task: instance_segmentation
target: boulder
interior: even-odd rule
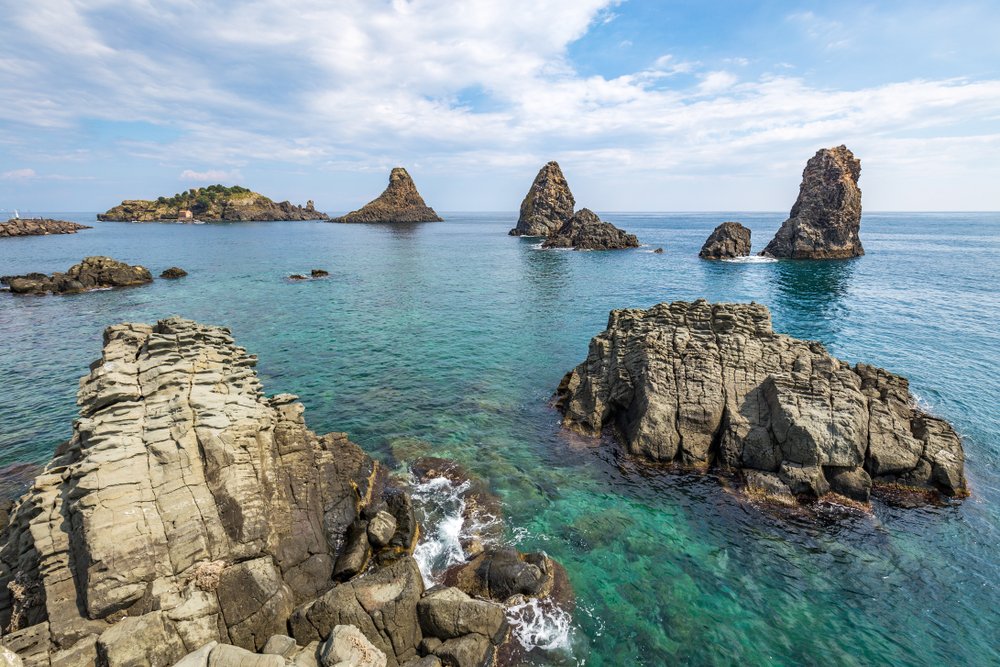
[[[286,662],[283,657],[276,655],[257,654],[236,646],[225,644],[221,644],[212,649],[208,657],[207,667],[286,667]]]
[[[319,646],[319,664],[323,667],[386,667],[387,663],[386,655],[372,644],[359,629],[351,625],[338,625],[333,628],[328,638]]]
[[[186,271],[179,267],[170,267],[162,272],[160,275],[160,278],[167,279],[176,279],[189,275]]]
[[[142,266],[135,266],[103,256],[91,256],[72,266],[64,273],[55,273],[50,276],[39,273],[32,273],[20,276],[8,276],[0,277],[0,283],[7,285],[13,294],[70,294],[105,288],[141,285],[152,282],[153,278],[149,270]]]
[[[449,667],[490,667],[495,663],[496,649],[487,637],[477,634],[468,634],[461,637],[447,640],[435,649],[435,654],[443,664]]]
[[[408,172],[403,167],[395,167],[391,172],[388,187],[380,196],[363,207],[338,218],[334,218],[331,222],[350,223],[404,223],[441,221],[440,217],[424,202]]]
[[[706,259],[725,259],[746,256],[750,255],[751,239],[751,230],[739,223],[730,221],[722,223],[713,230],[699,253],[699,257]]]
[[[512,548],[501,548],[489,550],[467,562],[453,567],[445,573],[445,585],[456,587],[467,594],[500,602],[505,602],[514,596],[543,597],[552,593],[556,582],[558,565],[542,553],[523,554]]]
[[[380,510],[370,522],[367,527],[367,534],[368,540],[373,546],[380,547],[387,545],[396,532],[397,525],[395,517],[385,510]]]
[[[931,490],[951,496],[967,496],[962,443],[951,425],[920,410],[904,378],[866,364],[851,365],[830,355],[822,345],[774,333],[767,307],[757,304],[714,304],[702,300],[659,304],[647,310],[612,310],[606,330],[592,339],[587,359],[565,376],[556,393],[565,427],[593,437],[611,427],[632,455],[647,461],[765,473],[769,476],[743,475],[756,486],[774,492],[787,487],[791,493],[818,497],[830,489],[857,500],[867,499],[872,480]]]
[[[310,273],[311,277],[314,278],[326,277],[329,276],[329,272],[325,270],[321,269],[312,269]]]
[[[554,161],[550,161],[540,169],[529,191],[522,202],[517,226],[508,233],[514,236],[537,236],[546,237],[556,233],[573,217],[575,201],[571,191],[558,163]]]
[[[604,250],[634,248],[640,246],[636,236],[623,231],[612,224],[601,220],[597,215],[588,209],[584,208],[575,214],[555,233],[549,236],[543,243],[542,248],[572,248],[578,250]]]
[[[450,587],[430,591],[419,601],[417,609],[421,627],[424,634],[444,640],[455,638],[471,633],[476,633],[491,639],[495,643],[500,643],[507,628],[504,609],[501,605],[483,600],[474,599],[457,588]]]
[[[67,234],[73,234],[82,229],[91,229],[91,227],[73,222],[52,219],[34,218],[14,218],[0,224],[0,238],[23,236]]]
[[[808,162],[804,170],[798,197],[787,219],[770,242],[760,254],[776,258],[805,259],[840,259],[861,256],[864,252],[859,236],[861,217],[861,191],[857,185],[861,170],[860,162],[846,146],[842,145],[834,148],[821,149]]]

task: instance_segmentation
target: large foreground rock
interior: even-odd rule
[[[0,238],[23,236],[65,234],[73,234],[82,229],[91,229],[91,227],[68,221],[38,218],[13,218],[4,223],[0,223]]]
[[[664,303],[645,310],[614,310],[610,315],[607,330],[592,339],[587,359],[564,378],[557,393],[564,426],[592,436],[611,426],[632,454],[649,461],[756,471],[755,480],[772,491],[819,496],[832,489],[866,501],[871,479],[960,496],[966,494],[963,450],[959,437],[949,424],[917,408],[906,379],[867,364],[852,365],[832,357],[821,344],[773,333],[768,308],[757,304],[713,304],[701,301]]]
[[[350,223],[404,223],[442,221],[434,210],[426,205],[408,172],[403,167],[397,167],[391,170],[389,185],[381,195],[360,209],[333,220],[333,222]]]
[[[194,188],[170,197],[160,197],[155,200],[126,200],[96,217],[102,221],[146,222],[155,221],[190,221],[196,218],[203,221],[282,221],[327,220],[329,216],[316,210],[311,200],[303,207],[286,201],[276,202],[261,194],[240,186],[211,185],[206,187]]]
[[[860,162],[845,145],[819,150],[805,167],[798,197],[787,219],[760,255],[778,258],[805,259],[838,259],[862,256],[864,252],[859,236],[861,216],[861,191],[857,185],[861,169]]]
[[[547,237],[559,231],[574,214],[575,200],[558,163],[554,161],[550,161],[540,169],[529,191],[522,202],[517,226],[508,233],[515,236],[536,236]]]
[[[705,259],[728,259],[750,255],[751,241],[751,230],[737,222],[728,221],[722,223],[715,228],[702,247],[698,257]]]
[[[594,213],[587,208],[583,208],[571,217],[558,231],[543,242],[543,248],[572,248],[578,250],[603,250],[622,249],[638,247],[639,243],[637,237],[622,230],[610,223],[603,221]]]
[[[141,285],[152,282],[153,278],[149,270],[142,266],[132,265],[102,256],[87,257],[63,273],[56,272],[50,276],[40,273],[33,273],[20,276],[8,276],[0,277],[0,283],[8,285],[11,292],[17,294],[70,294],[105,288]]]
[[[416,604],[422,582],[407,554],[419,531],[405,494],[387,483],[382,468],[339,432],[318,437],[304,425],[302,405],[292,395],[265,396],[254,369],[257,359],[235,344],[228,330],[173,317],[153,325],[123,323],[105,330],[103,354],[79,384],[80,415],[72,435],[12,510],[9,526],[0,535],[0,643],[18,651],[27,665],[125,664],[166,666],[213,640],[258,652],[272,635],[285,635],[292,612],[334,587],[335,564],[364,539],[368,566],[409,568],[405,577],[390,569],[391,586],[414,587],[408,628],[419,635]],[[365,526],[375,512],[390,512],[398,528],[384,546],[368,544]]]

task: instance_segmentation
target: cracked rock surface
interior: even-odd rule
[[[758,304],[715,304],[702,300],[659,304],[647,310],[612,310],[606,330],[592,339],[587,359],[565,376],[556,393],[565,427],[594,436],[611,426],[630,453],[647,461],[742,470],[746,479],[769,492],[819,497],[831,490],[867,502],[873,480],[960,496],[966,495],[962,442],[950,424],[919,409],[909,391],[907,379],[862,363],[852,365],[831,356],[821,344],[774,333],[768,308]]]
[[[508,233],[513,236],[537,236],[546,237],[556,233],[573,217],[575,201],[571,191],[558,163],[554,161],[550,161],[540,169],[521,205],[517,226]]]

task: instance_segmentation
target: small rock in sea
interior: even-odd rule
[[[307,277],[301,274],[292,274],[288,276],[288,280],[300,281],[309,279]]]
[[[770,242],[760,254],[776,258],[805,259],[841,259],[865,255],[859,236],[861,217],[861,191],[857,185],[861,170],[860,162],[846,146],[842,145],[834,148],[821,149],[808,162],[804,170],[799,194],[789,216]]]
[[[722,223],[715,228],[706,241],[699,253],[699,257],[705,259],[726,259],[750,255],[751,241],[751,230],[737,222],[728,221]]]
[[[186,271],[179,267],[171,267],[165,270],[160,274],[160,278],[167,279],[177,279],[188,275]]]
[[[321,269],[311,269],[311,277],[316,278],[325,277],[329,276],[329,272],[325,270]]]
[[[542,248],[572,248],[578,250],[604,250],[634,248],[640,246],[637,237],[622,230],[610,223],[603,221],[594,213],[586,207],[575,213],[558,231],[543,242]]]
[[[661,247],[657,247],[653,252],[656,254],[662,254],[664,253],[664,249]]]
[[[147,268],[137,265],[133,266],[104,256],[91,256],[72,266],[64,273],[56,272],[50,276],[40,273],[31,273],[19,276],[0,276],[0,284],[7,284],[12,294],[73,294],[98,289],[146,284],[152,282],[152,275]]]
[[[550,161],[540,169],[521,205],[519,218],[516,227],[508,233],[513,236],[536,236],[547,237],[556,233],[574,216],[575,200],[558,163],[554,161]]]
[[[73,234],[82,229],[91,229],[91,227],[68,221],[38,218],[13,218],[4,223],[0,223],[0,238],[21,236],[44,235]]]

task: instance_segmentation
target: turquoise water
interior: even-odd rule
[[[601,665],[728,664],[917,665],[1000,664],[1000,372],[1000,214],[866,214],[861,231],[867,256],[844,262],[707,263],[695,255],[714,225],[735,218],[753,228],[755,250],[764,247],[783,214],[608,214],[604,217],[638,235],[648,248],[604,254],[535,250],[533,240],[507,237],[513,214],[451,214],[445,223],[404,226],[262,223],[183,225],[100,223],[76,235],[0,241],[0,274],[63,270],[88,254],[106,254],[159,271],[176,264],[191,272],[188,278],[138,288],[60,297],[0,297],[0,388],[0,465],[45,460],[71,429],[77,380],[99,354],[103,327],[124,320],[152,321],[173,314],[230,326],[239,342],[258,355],[266,391],[300,394],[313,430],[341,430],[385,460],[428,452],[455,458],[485,478],[502,497],[522,550],[544,549],[566,566],[577,596],[571,649],[535,656],[537,663]],[[913,389],[930,410],[952,421],[964,437],[973,496],[962,504],[905,511],[876,503],[872,517],[778,521],[723,491],[714,477],[645,471],[588,442],[562,433],[548,401],[563,374],[585,357],[589,339],[604,328],[609,309],[700,297],[716,300],[755,300],[771,307],[776,330],[821,341],[843,359],[875,363],[910,377]],[[285,275],[327,268],[329,279],[292,284]],[[86,223],[94,214],[61,215]]]

